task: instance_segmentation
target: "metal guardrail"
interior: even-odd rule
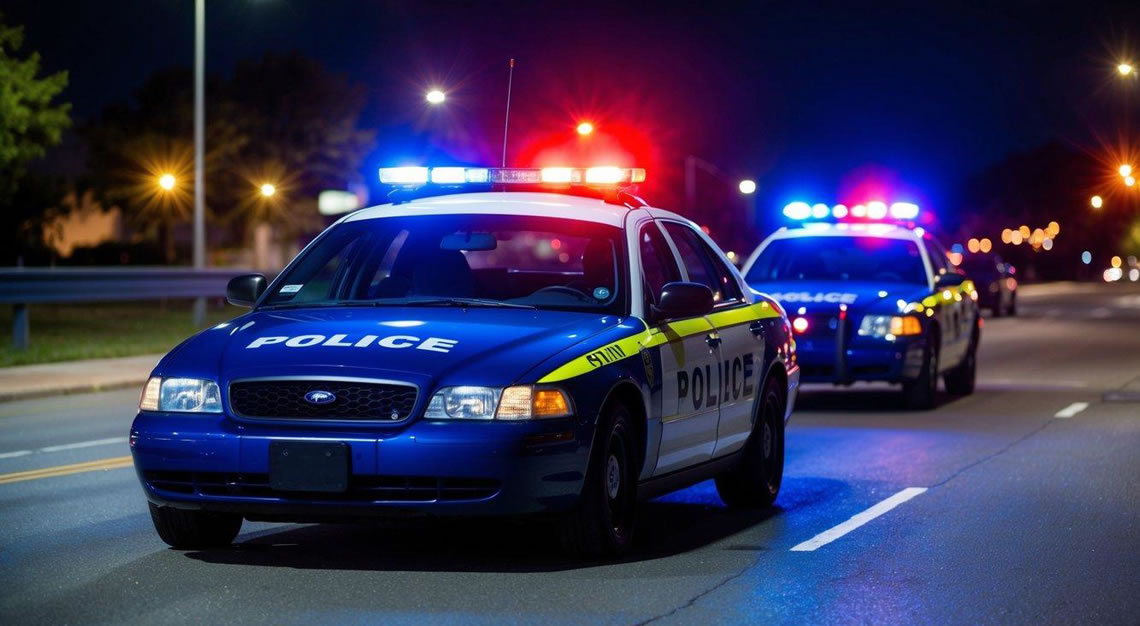
[[[0,303],[14,305],[13,320],[13,346],[17,349],[25,349],[29,342],[29,325],[27,304],[141,300],[169,298],[173,299],[219,297],[225,295],[226,285],[231,278],[252,271],[236,269],[148,268],[99,268],[0,268]],[[200,305],[195,306],[195,324],[201,327],[205,304],[203,299]]]

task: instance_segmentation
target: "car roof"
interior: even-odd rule
[[[422,215],[477,214],[498,215],[544,216],[592,222],[622,228],[631,209],[623,205],[608,203],[601,199],[565,194],[538,192],[499,192],[462,193],[420,198],[397,204],[383,204],[359,210],[346,216],[342,221],[349,222],[380,218]]]
[[[819,237],[871,237],[919,242],[923,236],[922,232],[899,225],[883,223],[809,223],[791,228],[785,226],[769,236],[768,240]]]

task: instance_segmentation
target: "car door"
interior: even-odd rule
[[[654,320],[651,311],[665,283],[686,279],[686,275],[679,265],[673,248],[665,238],[656,222],[650,221],[642,225],[638,238],[647,315],[651,335],[649,343],[657,345],[661,366],[661,437],[654,475],[664,474],[710,460],[716,443],[719,399],[717,393],[720,383],[717,368],[717,351],[708,338],[716,336],[713,324],[704,316],[682,319]]]
[[[958,273],[956,269],[950,265],[946,251],[937,241],[928,238],[923,240],[933,268],[935,280],[935,293],[940,299],[937,314],[941,331],[940,362],[940,369],[945,370],[959,363],[966,351],[970,334],[969,329],[973,321],[968,299],[958,285],[951,286],[939,285],[947,280],[941,277]]]
[[[717,395],[720,401],[717,440],[713,457],[729,454],[742,448],[751,432],[754,402],[764,356],[764,326],[757,323],[734,272],[728,267],[726,259],[699,233],[688,224],[668,221],[663,223],[667,233],[679,251],[690,280],[707,284],[714,293],[714,312],[708,316],[719,338],[717,371],[721,382]]]

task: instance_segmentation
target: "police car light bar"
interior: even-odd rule
[[[379,169],[380,183],[400,187],[419,187],[429,184],[448,186],[459,186],[467,184],[543,184],[599,186],[640,183],[645,181],[646,174],[643,168],[622,168],[611,165],[585,168],[553,167],[537,168],[394,167]]]
[[[895,202],[888,207],[886,203],[879,201],[873,201],[848,207],[841,203],[829,208],[826,204],[820,203],[811,206],[805,202],[796,201],[786,205],[783,210],[783,215],[788,219],[797,221],[810,220],[845,220],[849,218],[859,221],[881,221],[889,219],[903,221],[915,220],[919,212],[919,207],[915,204],[907,202]]]

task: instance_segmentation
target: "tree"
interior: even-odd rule
[[[68,103],[52,103],[69,82],[67,72],[62,71],[46,77],[40,77],[40,56],[34,52],[21,59],[17,55],[23,43],[23,28],[19,26],[6,26],[0,13],[0,211],[4,216],[0,228],[4,233],[1,240],[22,250],[30,246],[39,246],[40,242],[32,240],[46,211],[62,197],[53,194],[63,188],[56,181],[36,180],[34,189],[20,194],[20,184],[26,178],[29,162],[45,156],[47,148],[60,143],[62,133],[71,123]],[[23,204],[33,200],[35,205]]]
[[[374,141],[375,132],[358,128],[360,115],[366,102],[366,92],[359,86],[350,84],[344,75],[331,74],[316,62],[293,52],[285,55],[267,54],[259,60],[239,63],[229,84],[228,98],[239,115],[238,125],[251,140],[240,149],[230,171],[233,177],[228,188],[234,191],[234,216],[249,225],[269,221],[288,235],[314,228],[317,219],[316,198],[320,191],[331,188],[343,189],[350,183],[359,182],[358,167]],[[280,192],[269,198],[262,197],[256,190],[264,182],[273,182]]]
[[[325,188],[344,188],[358,177],[358,166],[371,147],[374,133],[357,128],[365,102],[365,91],[294,52],[286,55],[268,55],[257,61],[239,63],[230,82],[207,76],[206,95],[206,204],[211,225],[232,225],[235,236],[259,223],[273,223],[278,233],[290,236],[317,228],[316,195]],[[189,70],[179,68],[156,72],[135,92],[133,101],[108,107],[97,122],[83,130],[89,145],[89,168],[104,206],[118,205],[138,229],[155,232],[167,251],[168,263],[174,260],[173,227],[189,220],[193,196],[192,140],[193,132],[192,82]],[[157,184],[163,173],[171,173],[178,183],[166,191]],[[259,190],[264,183],[273,183],[277,192],[268,197]]]

